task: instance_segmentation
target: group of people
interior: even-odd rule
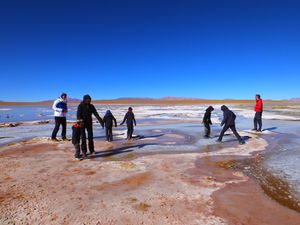
[[[108,109],[102,120],[95,107],[91,102],[92,99],[90,95],[84,95],[82,102],[78,105],[77,112],[77,121],[72,127],[72,143],[75,148],[75,159],[80,160],[86,157],[87,152],[87,148],[86,133],[87,131],[88,143],[88,148],[91,155],[95,154],[94,146],[93,127],[93,121],[92,116],[93,114],[104,129],[105,126],[106,140],[109,142],[113,141],[113,136],[112,132],[113,126],[117,127],[117,122],[115,118],[110,110]],[[59,130],[60,125],[62,125],[62,140],[68,140],[66,137],[66,113],[68,112],[67,103],[67,93],[62,93],[59,99],[55,100],[53,106],[54,113],[55,117],[55,125],[54,129],[52,133],[52,141],[59,141],[56,137]],[[134,128],[136,126],[136,122],[132,107],[129,107],[127,113],[126,113],[122,122],[120,125],[123,125],[126,121],[127,127],[127,138],[128,140],[132,139]],[[82,152],[82,155],[79,153]]]
[[[84,95],[82,102],[78,105],[77,112],[77,122],[72,127],[72,143],[75,148],[75,159],[80,160],[86,157],[87,149],[86,132],[87,132],[89,152],[92,156],[95,152],[94,148],[93,123],[92,115],[94,115],[103,128],[105,127],[106,139],[109,142],[113,141],[113,126],[117,127],[117,121],[110,110],[107,110],[103,118],[100,117],[95,107],[91,102],[92,99],[90,95]],[[66,136],[66,114],[68,113],[67,100],[67,94],[62,92],[61,97],[54,101],[53,107],[55,119],[55,126],[52,133],[52,141],[59,141],[56,137],[61,125],[62,127],[62,140],[68,140]],[[216,142],[221,142],[225,133],[228,129],[231,129],[241,145],[245,143],[238,133],[235,126],[236,115],[226,106],[224,105],[220,108],[223,112],[223,118],[221,125],[223,128]],[[260,95],[256,95],[256,99],[254,123],[253,131],[262,132],[262,121],[263,103]],[[127,138],[128,140],[132,139],[133,132],[136,125],[136,122],[132,107],[129,107],[127,112],[124,117],[123,121],[119,124],[122,125],[126,122],[127,126]],[[211,120],[211,114],[214,109],[211,105],[206,110],[203,118],[203,122],[205,130],[205,139],[210,137],[212,121]]]
[[[220,134],[218,140],[217,138],[217,142],[221,143],[224,135],[227,130],[231,129],[233,133],[236,137],[241,145],[246,143],[244,141],[238,133],[235,126],[235,122],[236,116],[227,106],[223,105],[222,104],[221,109],[223,112],[223,119],[221,123],[221,127],[223,127]],[[255,98],[256,98],[256,103],[254,109],[255,113],[254,120],[254,128],[251,130],[257,132],[262,132],[262,118],[263,106],[263,102],[260,95],[258,93]],[[209,139],[211,131],[211,130],[210,126],[212,125],[211,116],[212,111],[214,111],[214,107],[210,106],[206,109],[206,111],[204,115],[202,123],[204,124],[205,133],[204,137]]]

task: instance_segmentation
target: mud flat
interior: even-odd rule
[[[239,169],[232,167],[230,163],[245,158],[255,158],[256,153],[265,149],[269,145],[266,141],[253,134],[249,134],[250,138],[244,146],[235,145],[229,146],[225,145],[203,151],[166,153],[156,149],[161,147],[163,143],[153,144],[153,140],[139,139],[133,142],[117,141],[111,144],[97,139],[95,145],[97,153],[94,157],[78,162],[73,160],[73,148],[70,142],[53,143],[44,138],[30,140],[1,148],[0,153],[0,181],[0,224],[131,224],[262,224],[300,224],[299,212],[283,205],[279,202],[266,195],[259,182]],[[178,134],[165,137],[174,139],[175,142],[182,139]],[[170,145],[168,149],[177,148],[183,143]],[[148,149],[142,150],[136,146],[147,145]],[[146,154],[151,148],[155,150],[150,154]],[[168,138],[161,140],[169,142]]]

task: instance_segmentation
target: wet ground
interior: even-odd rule
[[[247,145],[240,146],[231,134],[226,135],[222,144],[214,143],[221,128],[218,123],[221,118],[221,112],[216,110],[213,117],[214,121],[212,139],[203,139],[203,127],[196,118],[203,112],[194,107],[186,108],[178,106],[176,110],[166,109],[168,114],[164,113],[162,118],[151,118],[151,113],[157,112],[157,108],[147,106],[148,111],[136,110],[142,114],[140,119],[137,112],[138,125],[135,130],[136,137],[131,141],[126,141],[126,126],[114,129],[114,143],[104,142],[104,131],[95,123],[95,139],[96,155],[80,162],[73,161],[73,147],[70,142],[51,143],[46,137],[54,124],[32,125],[21,125],[17,127],[1,128],[0,133],[2,146],[0,152],[1,168],[0,201],[0,224],[154,224],[284,224],[300,224],[299,209],[299,160],[300,127],[297,121],[273,120],[263,120],[266,131],[260,135],[249,131],[253,121],[240,113],[237,119],[237,126]],[[278,214],[269,216],[272,210]]]

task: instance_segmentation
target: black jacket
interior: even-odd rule
[[[124,124],[126,120],[126,124],[129,125],[133,125],[133,122],[136,127],[136,122],[135,117],[133,112],[128,111],[125,115],[125,116],[122,123],[120,124]]]
[[[108,112],[107,112],[103,118],[103,122],[104,122],[106,128],[110,128],[113,127],[113,121],[115,124],[115,126],[117,126],[117,122],[115,118],[110,111]]]
[[[223,112],[223,122],[222,120],[221,126],[225,124],[227,126],[231,126],[235,125],[235,123],[236,115],[224,105],[221,108],[221,109]]]
[[[83,120],[84,124],[88,126],[91,125],[92,125],[92,114],[94,114],[94,115],[103,127],[104,124],[102,119],[99,115],[96,109],[93,104],[86,104],[83,102],[81,102],[78,107],[77,112],[77,120]]]
[[[72,144],[78,144],[80,143],[81,131],[82,127],[81,129],[78,124],[76,124],[72,126],[72,132],[73,130],[72,135]]]
[[[203,123],[207,124],[211,124],[212,126],[211,116],[211,112],[215,109],[211,106],[209,106],[206,110],[206,111],[203,118]]]

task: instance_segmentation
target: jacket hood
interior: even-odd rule
[[[226,111],[229,110],[227,106],[223,105],[222,104],[221,109],[222,111]]]
[[[107,110],[105,115],[107,116],[112,115],[111,111],[109,110]]]
[[[211,106],[210,106],[205,110],[209,112],[210,112],[214,110],[215,109]]]
[[[91,99],[91,96],[89,95],[84,95],[83,97],[83,101],[88,100],[86,99]]]

